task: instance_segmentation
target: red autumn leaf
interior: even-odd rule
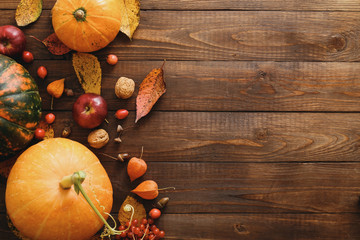
[[[53,33],[43,40],[42,41],[37,38],[33,36],[30,36],[33,38],[38,41],[42,42],[52,54],[57,55],[63,55],[71,51],[71,49],[69,48],[64,44],[60,41],[55,33]]]
[[[135,123],[141,118],[148,114],[151,110],[154,105],[157,101],[166,91],[166,86],[163,75],[163,65],[161,68],[157,68],[152,70],[141,83],[139,89],[138,95],[136,101],[136,111],[137,111]]]
[[[52,54],[57,55],[63,55],[71,51],[71,49],[69,48],[60,41],[55,33],[54,33],[50,35],[42,41],[43,43],[48,49]]]

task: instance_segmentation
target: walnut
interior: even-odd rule
[[[91,147],[96,148],[101,148],[107,144],[109,140],[109,136],[107,132],[103,129],[99,129],[92,131],[88,136],[88,143],[89,143]]]
[[[124,77],[120,77],[117,81],[115,87],[115,93],[117,97],[122,99],[126,99],[130,98],[133,94],[135,89],[135,83],[132,79]]]

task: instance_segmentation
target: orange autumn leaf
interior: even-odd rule
[[[100,63],[97,58],[97,57],[91,54],[87,53],[82,53],[78,52],[73,54],[72,63],[77,76],[80,83],[86,94],[87,93],[94,93],[100,95],[101,93],[101,70]]]
[[[17,7],[15,14],[15,19],[18,26],[26,26],[31,23],[36,21],[40,16],[42,11],[43,4],[43,0],[21,0],[18,6]]]
[[[50,83],[47,87],[47,92],[52,96],[56,98],[60,98],[62,95],[64,91],[64,84],[65,78],[61,78],[63,79],[56,80]]]
[[[134,214],[133,219],[136,219],[140,221],[142,218],[146,218],[146,211],[143,205],[144,204],[142,204],[134,198],[128,195],[122,204],[119,210],[118,218],[121,225],[125,225],[127,221],[129,221],[131,217],[131,211],[129,212],[125,211],[124,208],[127,204],[130,204],[134,209]]]
[[[166,91],[166,85],[164,80],[164,76],[163,65],[161,68],[157,68],[152,70],[141,83],[139,89],[138,95],[136,101],[136,118],[135,123],[141,118],[147,115],[151,110],[154,105],[157,101]]]

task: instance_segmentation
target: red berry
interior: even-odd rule
[[[148,222],[146,218],[142,218],[141,223],[141,224],[146,225]]]
[[[35,133],[35,138],[39,140],[42,140],[45,136],[45,130],[40,128],[38,128],[36,129],[34,135]]]
[[[136,235],[140,238],[145,234],[141,231],[138,231],[140,232]]]
[[[22,58],[24,62],[29,63],[33,61],[34,59],[33,55],[32,53],[28,51],[24,51],[22,54]]]
[[[127,228],[130,224],[130,222],[128,220],[125,225]]]
[[[158,235],[160,238],[164,238],[165,236],[165,232],[164,231],[160,231]]]
[[[154,219],[150,218],[147,220],[149,225],[152,225],[154,223]]]
[[[138,224],[138,220],[136,219],[135,218],[132,222],[132,226],[137,226]]]
[[[37,70],[37,74],[40,78],[44,79],[47,75],[47,70],[44,66],[40,66]]]
[[[124,225],[120,225],[118,228],[118,230],[122,231],[123,229],[124,231],[125,227]]]
[[[158,235],[160,232],[159,228],[155,228],[154,230],[153,228],[153,233],[156,235]]]
[[[157,228],[155,224],[151,226],[150,229],[152,231]]]
[[[118,62],[118,58],[117,56],[113,54],[110,54],[108,55],[106,60],[108,64],[113,65],[114,65]]]
[[[116,111],[115,116],[117,119],[124,119],[128,116],[129,112],[125,109],[120,109]]]
[[[156,219],[160,217],[161,215],[161,211],[159,209],[155,208],[154,208],[150,210],[149,215],[152,219]]]
[[[48,124],[52,124],[55,120],[55,115],[52,113],[48,113],[45,117],[45,119]]]
[[[133,232],[129,232],[128,231],[127,236],[132,239],[133,237]]]
[[[123,239],[124,238],[127,236],[127,231],[122,232],[120,235]]]
[[[133,232],[134,234],[138,234],[140,232],[140,228],[139,227],[135,227],[134,231]]]

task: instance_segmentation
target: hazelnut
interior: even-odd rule
[[[91,147],[96,148],[101,148],[107,144],[109,140],[109,136],[107,132],[103,129],[99,129],[92,131],[88,136],[88,143],[89,143]]]
[[[115,87],[115,93],[117,97],[123,99],[127,99],[131,97],[134,92],[135,88],[135,83],[132,79],[124,77],[120,77],[117,81]]]

